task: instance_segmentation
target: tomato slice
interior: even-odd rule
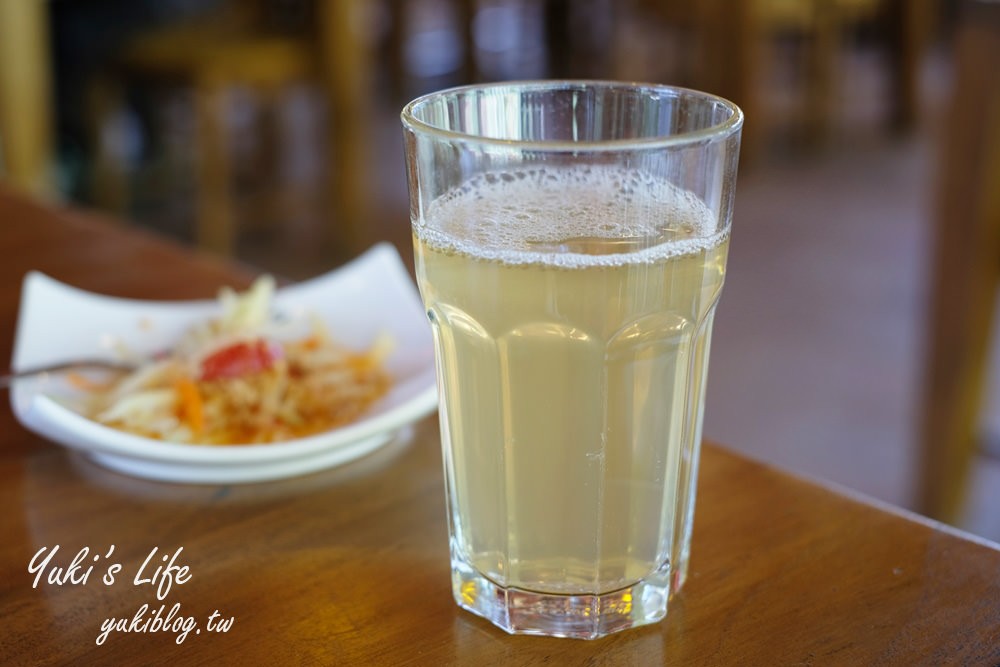
[[[219,349],[203,359],[201,363],[201,374],[200,379],[206,381],[240,377],[261,372],[268,369],[283,356],[282,349],[279,344],[263,339],[258,339],[252,341],[235,343]]]

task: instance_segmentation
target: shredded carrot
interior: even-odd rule
[[[347,357],[347,365],[356,372],[366,371],[374,367],[372,359],[366,355],[351,355]]]
[[[188,424],[194,434],[200,434],[204,428],[204,414],[202,397],[196,384],[190,379],[182,377],[176,380],[175,387],[180,400],[179,411],[181,419]]]

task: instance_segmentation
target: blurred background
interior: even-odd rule
[[[399,110],[411,97],[444,87],[478,81],[560,77],[644,80],[695,87],[732,98],[747,115],[727,285],[716,324],[705,435],[756,458],[946,520],[984,536],[1000,540],[1000,454],[988,434],[1000,430],[1000,402],[989,378],[1000,377],[991,328],[998,260],[1000,212],[1000,117],[994,69],[999,61],[997,3],[933,0],[0,0],[0,178],[17,188],[54,200],[99,209],[116,219],[288,278],[302,279],[328,271],[377,241],[388,240],[412,263]],[[966,271],[976,251],[982,266]]]

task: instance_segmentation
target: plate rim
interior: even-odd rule
[[[100,424],[38,390],[39,378],[21,378],[10,384],[9,399],[14,415],[24,427],[61,446],[78,451],[128,459],[145,464],[184,465],[199,468],[254,466],[269,463],[315,458],[391,432],[433,412],[438,407],[438,399],[433,354],[429,354],[427,362],[422,362],[404,377],[396,378],[390,392],[380,402],[400,391],[405,394],[400,403],[386,410],[339,427],[308,436],[274,443],[223,445],[175,443],[143,437]],[[419,294],[395,247],[382,241],[345,264],[318,276],[279,288],[276,292],[275,301],[293,300],[298,294],[325,282],[348,278],[376,266],[386,278],[381,286],[423,310]],[[11,364],[14,369],[23,369],[24,339],[27,334],[27,309],[35,304],[29,296],[33,290],[55,287],[78,298],[98,299],[112,305],[175,310],[179,313],[210,307],[218,301],[208,299],[188,300],[148,300],[114,296],[89,291],[58,280],[34,269],[23,278]]]

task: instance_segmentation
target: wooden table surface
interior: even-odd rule
[[[704,448],[689,581],[662,622],[594,641],[509,636],[455,606],[451,598],[439,436],[435,417],[424,420],[377,453],[344,467],[285,481],[247,485],[204,486],[155,483],[115,474],[22,429],[5,403],[0,410],[0,607],[0,662],[7,664],[295,664],[474,665],[653,664],[836,665],[1000,664],[1000,549],[916,517],[853,498],[709,445]],[[0,353],[11,351],[22,275],[33,268],[89,290],[124,296],[160,298],[212,297],[220,284],[247,285],[249,270],[199,257],[158,238],[75,211],[42,207],[0,189]],[[179,645],[177,632],[111,633],[97,645],[107,618],[132,618],[147,604],[149,617],[162,604],[199,624]],[[83,547],[90,549],[76,579],[94,564],[86,583],[34,584],[28,564],[40,549],[60,546],[51,563],[65,568]],[[151,562],[176,553],[175,566],[188,566],[189,580],[179,575],[158,595],[154,566],[139,567],[155,548]],[[123,566],[110,586],[101,581],[112,562]],[[227,632],[219,631],[218,620],[234,619]]]

